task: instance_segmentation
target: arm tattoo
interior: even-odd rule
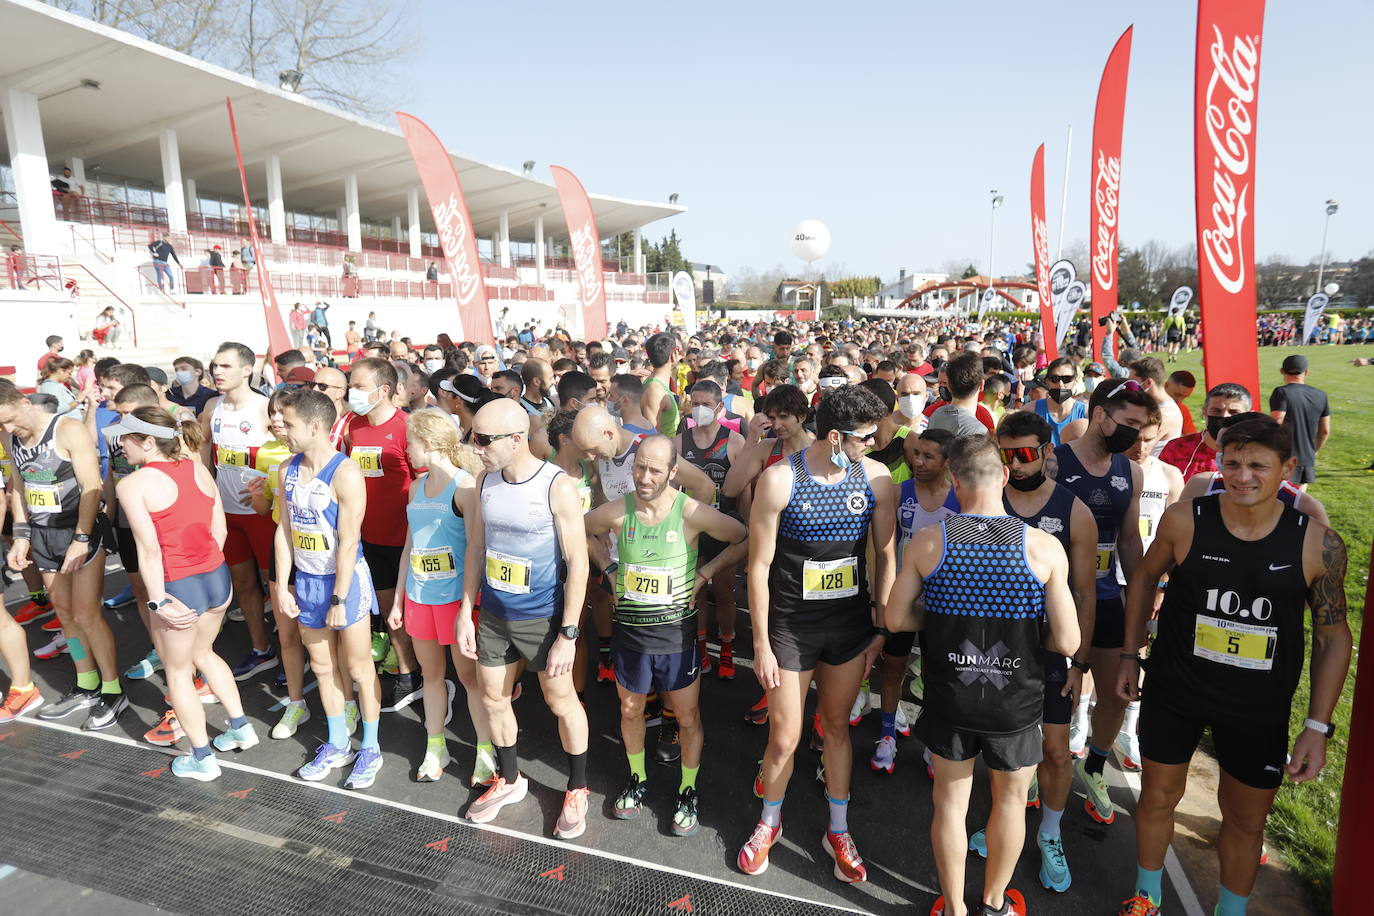
[[[1342,539],[1332,529],[1327,529],[1323,535],[1322,554],[1323,574],[1309,587],[1308,601],[1312,609],[1314,624],[1318,626],[1333,626],[1345,622],[1347,614],[1347,605],[1344,583],[1347,565],[1347,551]]]

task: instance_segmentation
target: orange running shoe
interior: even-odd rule
[[[54,614],[54,609],[50,603],[41,604],[34,600],[30,600],[20,608],[12,613],[15,622],[24,625]]]
[[[1137,895],[1123,902],[1118,916],[1159,916],[1161,911],[1159,906],[1146,895]]]
[[[42,630],[50,632],[56,631],[62,629],[62,625],[59,619],[55,615],[52,619],[47,621],[40,626]]]
[[[144,739],[152,745],[165,747],[174,745],[185,736],[185,732],[180,726],[176,716],[172,709],[167,709],[157,724],[144,735]]]
[[[560,814],[555,826],[554,835],[557,839],[570,840],[579,837],[586,831],[586,817],[589,801],[589,788],[584,787],[567,791]]]
[[[745,720],[750,723],[756,725],[765,725],[768,721],[768,700],[766,692],[758,702],[747,711],[745,715]]]
[[[43,706],[45,700],[39,688],[35,685],[31,684],[27,690],[10,689],[0,707],[0,723],[9,722]]]
[[[771,827],[759,821],[738,855],[737,863],[742,872],[749,875],[759,875],[768,868],[768,853],[781,834],[781,826]]]
[[[736,673],[736,669],[733,654],[733,640],[722,640],[717,667],[717,673],[720,680],[734,680]]]
[[[862,857],[860,856],[848,830],[841,833],[825,832],[822,842],[823,848],[835,863],[834,874],[837,879],[845,883],[858,883],[866,881],[867,873]]]

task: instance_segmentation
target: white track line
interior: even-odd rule
[[[1171,843],[1166,852],[1165,869],[1178,896],[1180,904],[1186,916],[1205,916],[1205,912]],[[1127,787],[1131,790],[1133,797],[1138,807],[1140,793],[1140,775],[1123,770],[1121,772]]]

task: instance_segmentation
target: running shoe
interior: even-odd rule
[[[979,830],[969,837],[968,846],[969,851],[975,853],[985,860],[988,854],[986,839],[986,827]]]
[[[712,670],[712,661],[705,638],[703,637],[698,642],[698,653],[700,673],[702,675],[709,674]]]
[[[883,771],[889,774],[893,773],[895,764],[896,748],[895,738],[884,736],[877,743],[876,749],[870,761],[870,768],[875,771]]]
[[[1080,759],[1086,756],[1087,750],[1088,730],[1074,719],[1070,724],[1069,745],[1069,751],[1072,756]]]
[[[280,719],[273,727],[269,733],[270,738],[279,740],[293,737],[300,725],[311,718],[311,713],[303,702],[299,704],[293,703],[287,704]]]
[[[1039,793],[1038,780],[1038,776],[1033,776],[1031,784],[1028,788],[1026,806],[1029,809],[1039,809],[1041,804]]]
[[[1119,916],[1158,916],[1161,912],[1160,905],[1145,895],[1136,895],[1122,903],[1122,908],[1119,912]]]
[[[566,791],[561,811],[554,830],[554,837],[563,840],[571,840],[581,836],[586,831],[586,818],[589,802],[590,788],[584,787]]]
[[[1087,773],[1085,760],[1077,760],[1074,765],[1075,772],[1083,782],[1086,792],[1085,809],[1094,820],[1104,824],[1110,824],[1114,821],[1115,813],[1106,782],[1104,773]]]
[[[664,720],[660,728],[654,754],[656,762],[667,766],[681,759],[680,734],[676,719]]]
[[[476,754],[473,774],[470,780],[470,786],[490,786],[495,782],[497,769],[497,761],[494,752],[479,748]]]
[[[252,723],[247,723],[237,728],[229,727],[226,721],[226,729],[214,738],[212,743],[216,751],[226,752],[234,750],[247,750],[257,745],[260,740]]]
[[[62,630],[62,625],[60,619],[55,616],[53,618],[43,623],[40,627],[41,630],[48,632],[56,632]]]
[[[637,818],[641,812],[642,802],[648,790],[647,782],[641,780],[637,774],[631,773],[629,781],[626,786],[615,800],[613,810],[614,818],[628,820]]]
[[[945,899],[943,895],[937,896],[937,898],[930,912],[930,916],[944,916],[945,904]]]
[[[360,712],[356,700],[345,701],[344,710],[344,724],[346,733],[350,738],[355,734],[360,720]]]
[[[698,806],[698,796],[695,787],[689,787],[682,790],[678,796],[671,829],[674,835],[680,837],[692,836],[697,830],[699,825],[697,812]]]
[[[474,823],[487,823],[493,820],[505,806],[516,803],[524,799],[528,792],[528,781],[522,773],[511,783],[498,776],[487,791],[468,807],[466,818]]]
[[[176,776],[204,782],[214,781],[220,777],[221,769],[213,754],[208,755],[198,760],[192,753],[174,757],[170,767],[172,773]]]
[[[50,602],[41,603],[32,599],[11,614],[15,622],[24,625],[47,617],[56,613]]]
[[[89,708],[99,702],[100,696],[97,690],[86,690],[76,686],[54,703],[48,705],[37,714],[37,718],[44,720],[54,720],[61,719],[79,710]]]
[[[1016,889],[1008,888],[1004,892],[1004,905],[999,909],[995,909],[984,903],[980,905],[977,916],[1026,916],[1027,910],[1023,896]]]
[[[128,696],[122,693],[116,694],[100,694],[96,703],[91,707],[87,718],[82,726],[82,730],[92,731],[105,729],[114,725],[118,717],[129,705]]]
[[[907,701],[899,701],[896,712],[895,728],[897,735],[906,738],[911,736],[912,723],[919,717],[919,710],[911,703]]]
[[[1045,889],[1062,893],[1071,886],[1071,877],[1063,847],[1062,837],[1049,837],[1037,833],[1037,840],[1041,857],[1040,880]]]
[[[103,600],[102,605],[105,610],[114,610],[134,603],[134,597],[132,587],[126,584],[126,587],[112,597]]]
[[[232,668],[233,677],[238,681],[243,681],[262,671],[268,670],[278,665],[279,661],[276,650],[269,646],[266,652],[260,652],[254,648],[250,648],[249,652],[240,663]]]
[[[1132,733],[1123,732],[1119,733],[1114,743],[1114,748],[1119,756],[1123,769],[1133,772],[1141,771],[1141,757],[1138,736]]]
[[[450,679],[446,679],[445,684],[447,695],[447,700],[444,724],[446,727],[451,721],[453,716],[454,700],[456,696],[457,686],[455,682]]]
[[[745,713],[745,721],[751,724],[758,725],[766,725],[768,721],[768,700],[766,692],[755,705],[754,705]]]
[[[451,757],[446,745],[437,753],[427,747],[425,754],[417,772],[417,782],[434,782],[439,781],[443,774],[444,769],[451,763]]]
[[[318,747],[314,758],[298,770],[296,775],[300,778],[307,781],[320,781],[326,778],[333,769],[346,766],[353,762],[356,754],[349,748],[336,748],[326,742]]]
[[[0,707],[0,723],[10,722],[29,712],[39,709],[45,702],[42,693],[36,685],[30,685],[29,689],[25,690],[10,689]]]
[[[239,622],[243,622],[245,618],[242,608],[237,605],[235,605],[226,612],[226,619],[230,621]]]
[[[383,761],[380,749],[376,747],[363,747],[356,753],[353,768],[345,782],[344,787],[351,790],[359,790],[371,787],[374,783],[378,772],[382,767]]]
[[[818,713],[813,713],[812,720],[812,727],[809,745],[811,750],[817,752],[821,752],[824,747],[824,731]]]
[[[741,871],[749,875],[759,875],[767,869],[769,852],[781,834],[781,826],[771,827],[759,821],[738,855],[737,864]]]
[[[201,675],[196,674],[193,681],[193,685],[202,704],[203,705],[212,705],[220,703],[219,699],[209,687]],[[169,707],[171,705],[170,696],[164,693],[164,700]]]
[[[856,726],[861,722],[863,717],[872,710],[872,705],[870,701],[870,695],[866,689],[861,688],[851,708],[849,716],[849,725]]]
[[[609,656],[600,656],[598,662],[598,668],[596,677],[597,683],[614,684],[615,678],[613,665]]]
[[[663,707],[660,699],[655,695],[646,701],[644,711],[644,724],[647,729],[662,724],[662,717]]]
[[[172,746],[185,737],[185,732],[181,727],[174,711],[169,708],[165,711],[157,724],[144,734],[144,740],[153,745],[163,747]]]
[[[729,641],[722,641],[718,660],[717,669],[718,678],[722,680],[733,680],[736,675],[736,668],[733,653],[733,643]]]
[[[390,675],[399,675],[399,662],[397,653],[394,645],[391,645],[378,667],[381,674]]]
[[[137,663],[125,671],[124,678],[135,680],[147,679],[163,667],[161,660],[156,649],[151,649],[146,656]]]
[[[61,654],[69,652],[66,635],[59,630],[49,643],[33,651],[34,656],[42,661],[54,658]]]
[[[755,796],[760,799],[764,798],[763,764],[762,758],[758,762],[758,767],[755,778],[753,787]]]
[[[417,678],[412,674],[407,675],[397,675],[394,679],[388,700],[381,708],[381,712],[398,712],[417,700],[423,697],[424,688],[422,679]]]
[[[390,638],[388,633],[382,632],[373,632],[371,639],[371,653],[374,664],[381,663],[386,657],[390,649]]]
[[[848,831],[837,833],[827,831],[823,834],[822,843],[823,848],[835,863],[833,872],[837,879],[848,884],[864,882],[867,878],[866,867]]]

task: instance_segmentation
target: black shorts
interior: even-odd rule
[[[1125,613],[1123,601],[1119,595],[1113,598],[1097,598],[1095,620],[1092,642],[1092,648],[1113,649],[1121,649],[1124,645],[1125,626],[1124,617]]]
[[[814,629],[798,629],[789,626],[784,619],[774,616],[769,619],[769,643],[779,667],[785,670],[798,672],[815,670],[818,663],[834,666],[843,665],[861,654],[873,637],[873,628],[870,622],[834,628]]]
[[[377,592],[391,590],[395,588],[399,573],[403,546],[377,545],[362,540],[361,545],[363,555],[371,572],[374,586]]]
[[[1060,695],[1067,680],[1068,666],[1068,658],[1041,650],[1041,661],[1044,673],[1044,682],[1043,723],[1047,725],[1070,725],[1073,712],[1073,698]]]
[[[912,653],[916,635],[915,631],[908,632],[894,632],[886,640],[883,650],[884,656],[891,658],[906,658]]]
[[[1151,675],[1146,673],[1138,725],[1141,754],[1144,759],[1163,765],[1179,765],[1188,763],[1194,754],[1204,729],[1210,728],[1216,757],[1221,770],[1246,786],[1263,790],[1275,789],[1281,785],[1289,745],[1287,717],[1264,724],[1224,717],[1201,716],[1190,710],[1189,699],[1149,689]]]
[[[1289,479],[1292,484],[1296,485],[1309,484],[1315,481],[1315,469],[1313,466],[1298,464],[1295,468],[1293,474]]]
[[[113,527],[116,544],[121,563],[126,573],[139,573],[138,556],[135,539],[130,528],[115,525]]]
[[[1166,341],[1170,343],[1176,343],[1180,341],[1181,337],[1181,332],[1176,328],[1169,328],[1166,333]]]
[[[31,525],[30,558],[40,572],[59,572],[65,560],[67,551],[73,541],[76,527],[51,527],[40,525]],[[98,513],[91,533],[83,568],[93,560],[101,549],[108,546],[111,539],[108,520],[103,513]]]
[[[981,755],[986,766],[991,770],[1012,771],[1039,764],[1043,756],[1042,727],[1038,724],[1009,735],[988,735],[960,730],[941,721],[926,713],[915,722],[915,734],[932,754],[953,761],[966,761]]]
[[[703,534],[699,537],[698,546],[697,568],[699,569],[707,563],[714,559],[726,549],[726,544]]]
[[[547,655],[555,640],[560,638],[561,614],[557,613],[545,618],[507,620],[488,613],[480,613],[478,619],[477,636],[478,662],[485,667],[502,667],[524,659],[528,670],[536,673],[544,671],[547,666]]]

